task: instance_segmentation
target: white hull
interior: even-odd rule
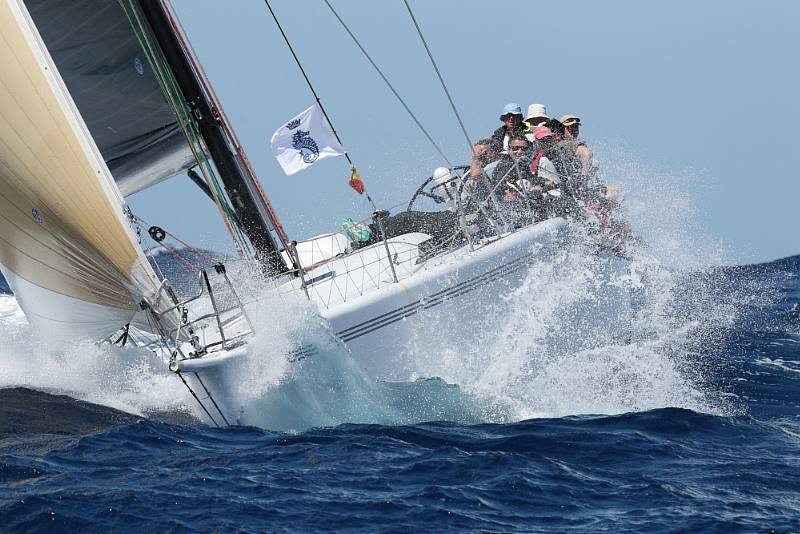
[[[564,220],[554,219],[521,229],[500,239],[478,245],[472,250],[465,246],[419,263],[405,262],[414,268],[397,269],[398,282],[391,281],[386,262],[367,263],[362,269],[373,270],[371,281],[379,280],[378,286],[371,289],[348,287],[338,292],[339,299],[322,300],[320,296],[332,294],[329,286],[344,275],[333,262],[311,271],[307,278],[320,280],[309,287],[309,296],[320,308],[320,314],[330,323],[332,331],[345,343],[359,367],[371,378],[389,381],[401,381],[436,373],[436,360],[443,345],[459,354],[467,354],[479,343],[487,328],[495,328],[508,313],[505,296],[518,288],[528,274],[530,264],[547,260],[564,245],[562,237],[567,224]],[[228,364],[236,358],[219,355],[182,363],[182,371],[199,373],[227,415],[238,414],[241,407],[232,405],[226,392],[238,385],[227,370],[235,367]],[[617,285],[605,284],[606,289],[583,308],[585,319],[600,328],[629,309],[627,293]],[[620,258],[608,258],[609,279],[622,273],[627,263]],[[315,351],[313,347],[303,347],[297,352],[313,362]],[[354,297],[347,297],[347,291],[362,292]],[[348,273],[352,282],[355,270],[351,269]],[[365,254],[377,253],[378,248]]]
[[[328,320],[337,336],[345,342],[356,361],[369,376],[382,380],[406,380],[416,372],[414,359],[417,347],[431,347],[443,337],[467,348],[474,343],[487,306],[519,285],[527,273],[526,267],[535,259],[547,258],[557,245],[564,220],[551,220],[518,231],[470,252],[468,246],[427,261],[424,269],[355,299],[321,311],[321,315]]]

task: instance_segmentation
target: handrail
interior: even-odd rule
[[[162,280],[157,297],[156,301],[153,306],[151,306],[154,312],[160,315],[164,315],[182,306],[200,298],[204,292],[202,282],[200,285],[200,290],[198,294],[185,300],[178,302],[173,306],[164,310],[157,311],[157,306],[160,301],[162,291],[166,287],[171,287],[167,279],[166,278]],[[198,275],[198,280],[202,281],[202,270]]]
[[[180,356],[180,360],[204,355],[212,348],[220,348],[224,350],[237,346],[245,339],[254,333],[253,325],[241,301],[225,271],[224,264],[215,265],[216,272],[222,276],[234,296],[237,303],[220,307],[206,270],[202,270],[197,274],[200,285],[198,292],[159,312],[152,306],[146,306],[155,322],[155,333],[159,339],[154,343],[160,343],[170,354],[170,360],[175,361]],[[207,292],[213,311],[188,320],[188,304],[201,298]],[[195,329],[201,331],[212,323],[208,323],[210,319],[215,319],[219,340],[202,345]],[[167,329],[161,319],[164,315],[177,310],[179,316],[176,327]],[[167,280],[163,279],[155,301],[160,302],[163,294],[171,289]],[[225,331],[243,318],[244,322],[241,328],[237,328],[233,336],[229,337]],[[183,349],[187,338],[194,351],[187,356]],[[235,314],[223,320],[222,314]]]

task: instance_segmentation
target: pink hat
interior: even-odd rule
[[[553,135],[553,133],[548,127],[542,126],[538,126],[534,131],[534,135],[537,140]]]

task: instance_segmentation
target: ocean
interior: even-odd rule
[[[319,338],[320,355],[296,368],[280,358],[281,341],[263,345],[268,379],[248,382],[246,394],[263,408],[241,419],[249,424],[220,429],[203,423],[175,378],[145,355],[128,356],[120,365],[121,350],[91,344],[62,349],[32,336],[12,296],[0,296],[0,359],[0,523],[3,532],[182,532],[186,531],[299,532],[329,531],[366,532],[798,532],[800,524],[800,255],[767,264],[679,271],[639,266],[646,283],[637,298],[641,303],[624,339],[580,347],[542,350],[543,341],[581,333],[567,327],[563,303],[581,292],[587,276],[560,272],[561,288],[539,301],[545,271],[532,271],[528,303],[513,310],[509,332],[481,348],[481,369],[459,368],[442,376],[392,384],[369,382],[347,365],[347,353],[302,309],[287,325],[272,317],[277,330],[301,329],[302,336]],[[436,354],[445,364],[453,356]]]

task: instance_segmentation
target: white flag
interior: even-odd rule
[[[286,174],[291,175],[308,167],[318,160],[328,157],[343,155],[346,151],[338,142],[319,105],[316,103],[281,127],[274,133],[271,139],[272,151]]]

